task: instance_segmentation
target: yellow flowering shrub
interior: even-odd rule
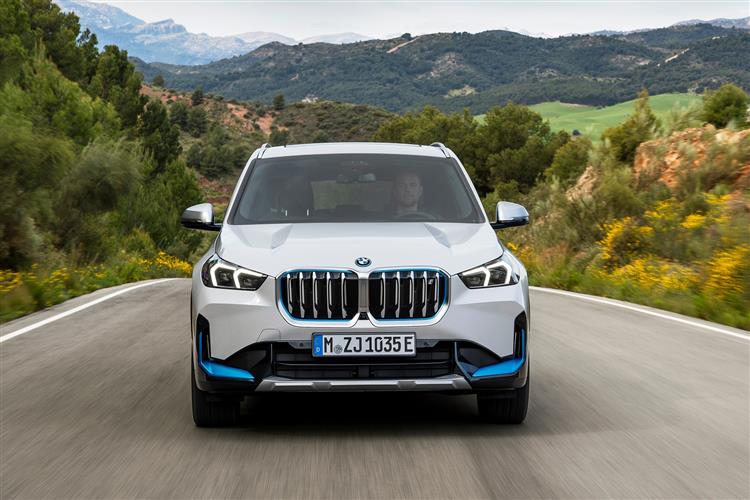
[[[653,228],[646,226],[638,226],[637,222],[634,218],[628,217],[614,221],[605,225],[605,235],[598,243],[602,260],[606,267],[612,267],[626,263],[630,260],[631,256],[635,255],[639,250],[647,245],[649,239],[652,238],[654,233]]]
[[[634,259],[628,264],[617,268],[609,272],[599,271],[600,277],[608,279],[619,285],[634,285],[651,292],[657,288],[665,291],[687,291],[698,282],[698,272],[690,267],[675,262],[671,262],[651,255]]]
[[[703,292],[717,297],[725,297],[732,294],[747,294],[750,290],[750,245],[745,244],[717,252],[714,256],[706,265],[707,277],[703,286]]]
[[[101,288],[144,279],[167,277],[190,277],[192,270],[192,264],[162,252],[158,252],[155,257],[151,258],[129,255],[123,252],[120,259],[107,265],[102,264],[76,269],[65,267],[54,269],[42,269],[36,263],[27,271],[0,270],[0,323],[30,312],[53,305],[73,297]]]
[[[22,277],[21,273],[8,270],[4,270],[0,269],[0,294],[4,294],[9,292],[18,287],[22,282]]]
[[[690,214],[682,221],[681,226],[686,229],[697,229],[703,227],[706,222],[707,218],[705,215],[697,214]]]

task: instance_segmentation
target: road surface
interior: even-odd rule
[[[389,498],[590,497],[746,498],[750,496],[750,341],[740,337],[608,305],[536,290],[532,292],[532,389],[528,418],[522,426],[490,426],[477,420],[474,397],[430,394],[309,394],[259,398],[247,404],[251,415],[239,428],[198,429],[192,423],[189,392],[189,280],[171,280],[130,291],[0,343],[0,498],[243,498]],[[113,292],[105,289],[2,326],[2,337]]]

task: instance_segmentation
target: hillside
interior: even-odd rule
[[[494,105],[509,100],[529,104],[556,100],[594,105],[609,105],[632,98],[644,87],[654,93],[701,91],[729,81],[750,89],[750,59],[738,55],[750,52],[750,32],[696,24],[640,33],[633,37],[593,36],[570,36],[551,39],[534,38],[506,31],[490,31],[476,34],[462,33],[439,33],[408,39],[373,40],[343,45],[319,44],[287,46],[277,43],[267,44],[247,54],[199,66],[135,63],[148,79],[162,73],[168,86],[188,91],[201,85],[207,91],[238,99],[251,99],[268,103],[279,92],[294,101],[309,97],[375,105],[394,111],[416,110],[430,104],[445,110],[469,109],[481,113]]]
[[[238,175],[252,152],[262,144],[268,142],[276,145],[340,141],[369,141],[384,121],[391,119],[394,115],[380,108],[327,101],[301,102],[285,105],[280,109],[254,102],[226,100],[219,96],[206,95],[199,104],[193,104],[192,95],[143,84],[141,94],[160,101],[168,108],[171,122],[179,128],[179,141],[186,158],[187,164],[195,170],[205,200],[214,203],[220,211],[227,203]]]
[[[570,133],[575,129],[593,140],[598,140],[605,129],[612,127],[625,120],[627,116],[633,113],[636,100],[630,100],[617,104],[601,108],[590,106],[557,102],[547,102],[534,105],[530,107],[549,121],[552,131],[564,130]],[[651,96],[650,103],[655,115],[662,120],[666,119],[670,112],[677,109],[684,109],[701,101],[701,96],[694,94],[662,94]],[[478,115],[477,118],[480,122],[484,119],[484,115]]]

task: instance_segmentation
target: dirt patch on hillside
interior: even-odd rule
[[[594,166],[589,165],[578,179],[576,184],[569,189],[566,194],[569,200],[581,199],[590,195],[593,191],[598,181],[598,174]]]
[[[172,102],[182,101],[190,104],[190,97],[166,89],[149,86],[144,84],[141,87],[140,91],[141,95],[145,95],[151,98],[160,100],[163,104],[167,105]]]
[[[745,189],[750,183],[750,155],[734,154],[735,148],[745,148],[750,141],[750,129],[736,132],[724,129],[717,131],[711,124],[701,128],[692,128],[677,132],[667,138],[654,140],[643,143],[637,149],[634,165],[635,182],[641,187],[653,182],[661,182],[671,189],[676,189],[686,174],[699,169],[722,169],[735,189]]]

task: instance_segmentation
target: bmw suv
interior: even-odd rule
[[[495,222],[488,221],[469,176],[454,153],[439,142],[428,146],[372,143],[331,143],[272,147],[264,145],[251,155],[232,194],[223,222],[215,221],[211,204],[190,206],[182,215],[183,226],[219,232],[217,238],[193,270],[191,301],[192,359],[192,409],[196,426],[215,426],[231,423],[238,417],[241,400],[250,394],[285,391],[436,391],[459,394],[476,394],[480,416],[498,423],[521,423],[526,416],[529,394],[529,329],[530,313],[527,274],[522,264],[498,239],[495,230],[528,223],[528,212],[518,204],[499,202]]]

